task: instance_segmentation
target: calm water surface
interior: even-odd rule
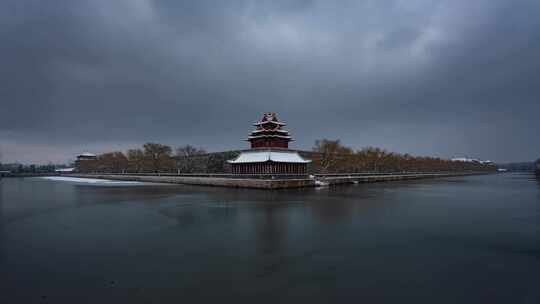
[[[33,178],[0,180],[0,303],[176,303],[201,301],[229,303],[229,297],[248,302],[269,303],[300,301],[323,303],[335,301],[454,303],[540,303],[540,184],[531,174],[503,174],[483,176],[269,192],[263,191],[163,185],[112,186],[84,185]]]

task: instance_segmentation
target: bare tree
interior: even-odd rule
[[[171,169],[172,158],[171,160],[172,149],[170,146],[154,143],[147,143],[143,145],[144,150],[144,154],[145,158],[149,161],[152,171],[157,173],[164,169]]]
[[[352,149],[341,145],[340,140],[333,140],[324,139],[320,140],[316,140],[312,151],[318,152],[322,155],[319,164],[321,168],[321,172],[326,173],[330,171],[337,171],[337,165],[340,160],[346,160],[352,153]]]
[[[239,155],[239,151],[227,151],[225,152],[213,153],[209,155],[207,159],[206,170],[209,173],[225,173],[231,171],[227,161],[233,159]]]
[[[125,155],[121,152],[111,152],[100,155],[98,158],[100,172],[101,171],[113,173],[124,173],[127,168],[128,164],[128,160]]]
[[[207,160],[201,156],[207,153],[204,149],[195,147],[190,145],[187,145],[176,148],[176,153],[177,167],[180,172],[192,173],[196,171],[205,171],[206,164]]]
[[[145,156],[143,150],[139,149],[131,149],[126,152],[128,153],[127,154],[128,162],[130,170],[132,170],[137,173],[141,172],[143,170],[145,162]]]

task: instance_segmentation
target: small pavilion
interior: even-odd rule
[[[282,174],[303,175],[308,173],[307,166],[311,161],[305,159],[295,151],[289,149],[288,144],[293,140],[287,131],[283,129],[286,124],[278,120],[275,113],[265,113],[259,121],[254,124],[255,128],[247,139],[251,145],[251,149],[242,151],[238,157],[227,162],[231,165],[231,170],[233,174],[247,174],[251,175],[268,174]]]
[[[77,155],[75,163],[75,171],[82,173],[87,173],[96,171],[97,167],[96,168],[98,156],[94,154],[88,152],[84,152],[78,155]]]

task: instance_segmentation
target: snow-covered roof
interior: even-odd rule
[[[98,156],[92,153],[86,152],[81,153],[79,156],[88,157],[95,157]]]
[[[276,128],[274,129],[257,129],[253,131],[252,132],[252,133],[269,132],[275,132],[288,133],[288,131],[286,130]]]
[[[75,171],[75,168],[58,168],[60,169],[55,169],[55,172],[71,172]]]
[[[307,160],[303,158],[295,151],[278,151],[266,150],[264,151],[247,151],[243,152],[235,159],[227,161],[232,164],[243,163],[260,163],[270,161],[274,162],[287,163],[308,163],[312,160]]]
[[[479,160],[466,157],[456,157],[458,158],[454,158],[450,159],[453,161],[468,162],[479,162]]]
[[[273,123],[282,126],[286,125],[286,124],[279,121],[275,113],[264,113],[261,119],[254,124],[255,126],[264,125],[262,124]]]
[[[283,126],[286,126],[286,123],[278,121],[268,120],[266,121],[259,121],[253,124],[255,126],[257,126],[265,124],[271,123]]]
[[[464,162],[473,163],[488,164],[492,164],[493,162],[489,160],[485,160],[485,161],[474,158],[462,157],[455,157],[457,158],[453,158],[450,160],[457,162]]]
[[[271,137],[287,139],[291,139],[291,136],[287,135],[256,135],[254,136],[249,136],[248,139],[262,138]]]

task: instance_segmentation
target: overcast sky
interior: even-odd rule
[[[398,152],[441,157],[468,156],[504,162],[537,159],[540,154],[540,0],[478,0],[266,1],[217,1],[97,0],[79,1],[3,0],[0,5],[0,146],[3,162],[64,163],[83,150],[98,153],[135,147],[149,141],[176,145],[191,144],[215,151],[248,147],[245,138],[263,112],[276,112],[296,140],[291,148],[310,149],[317,138],[339,139],[353,148],[376,146]]]

